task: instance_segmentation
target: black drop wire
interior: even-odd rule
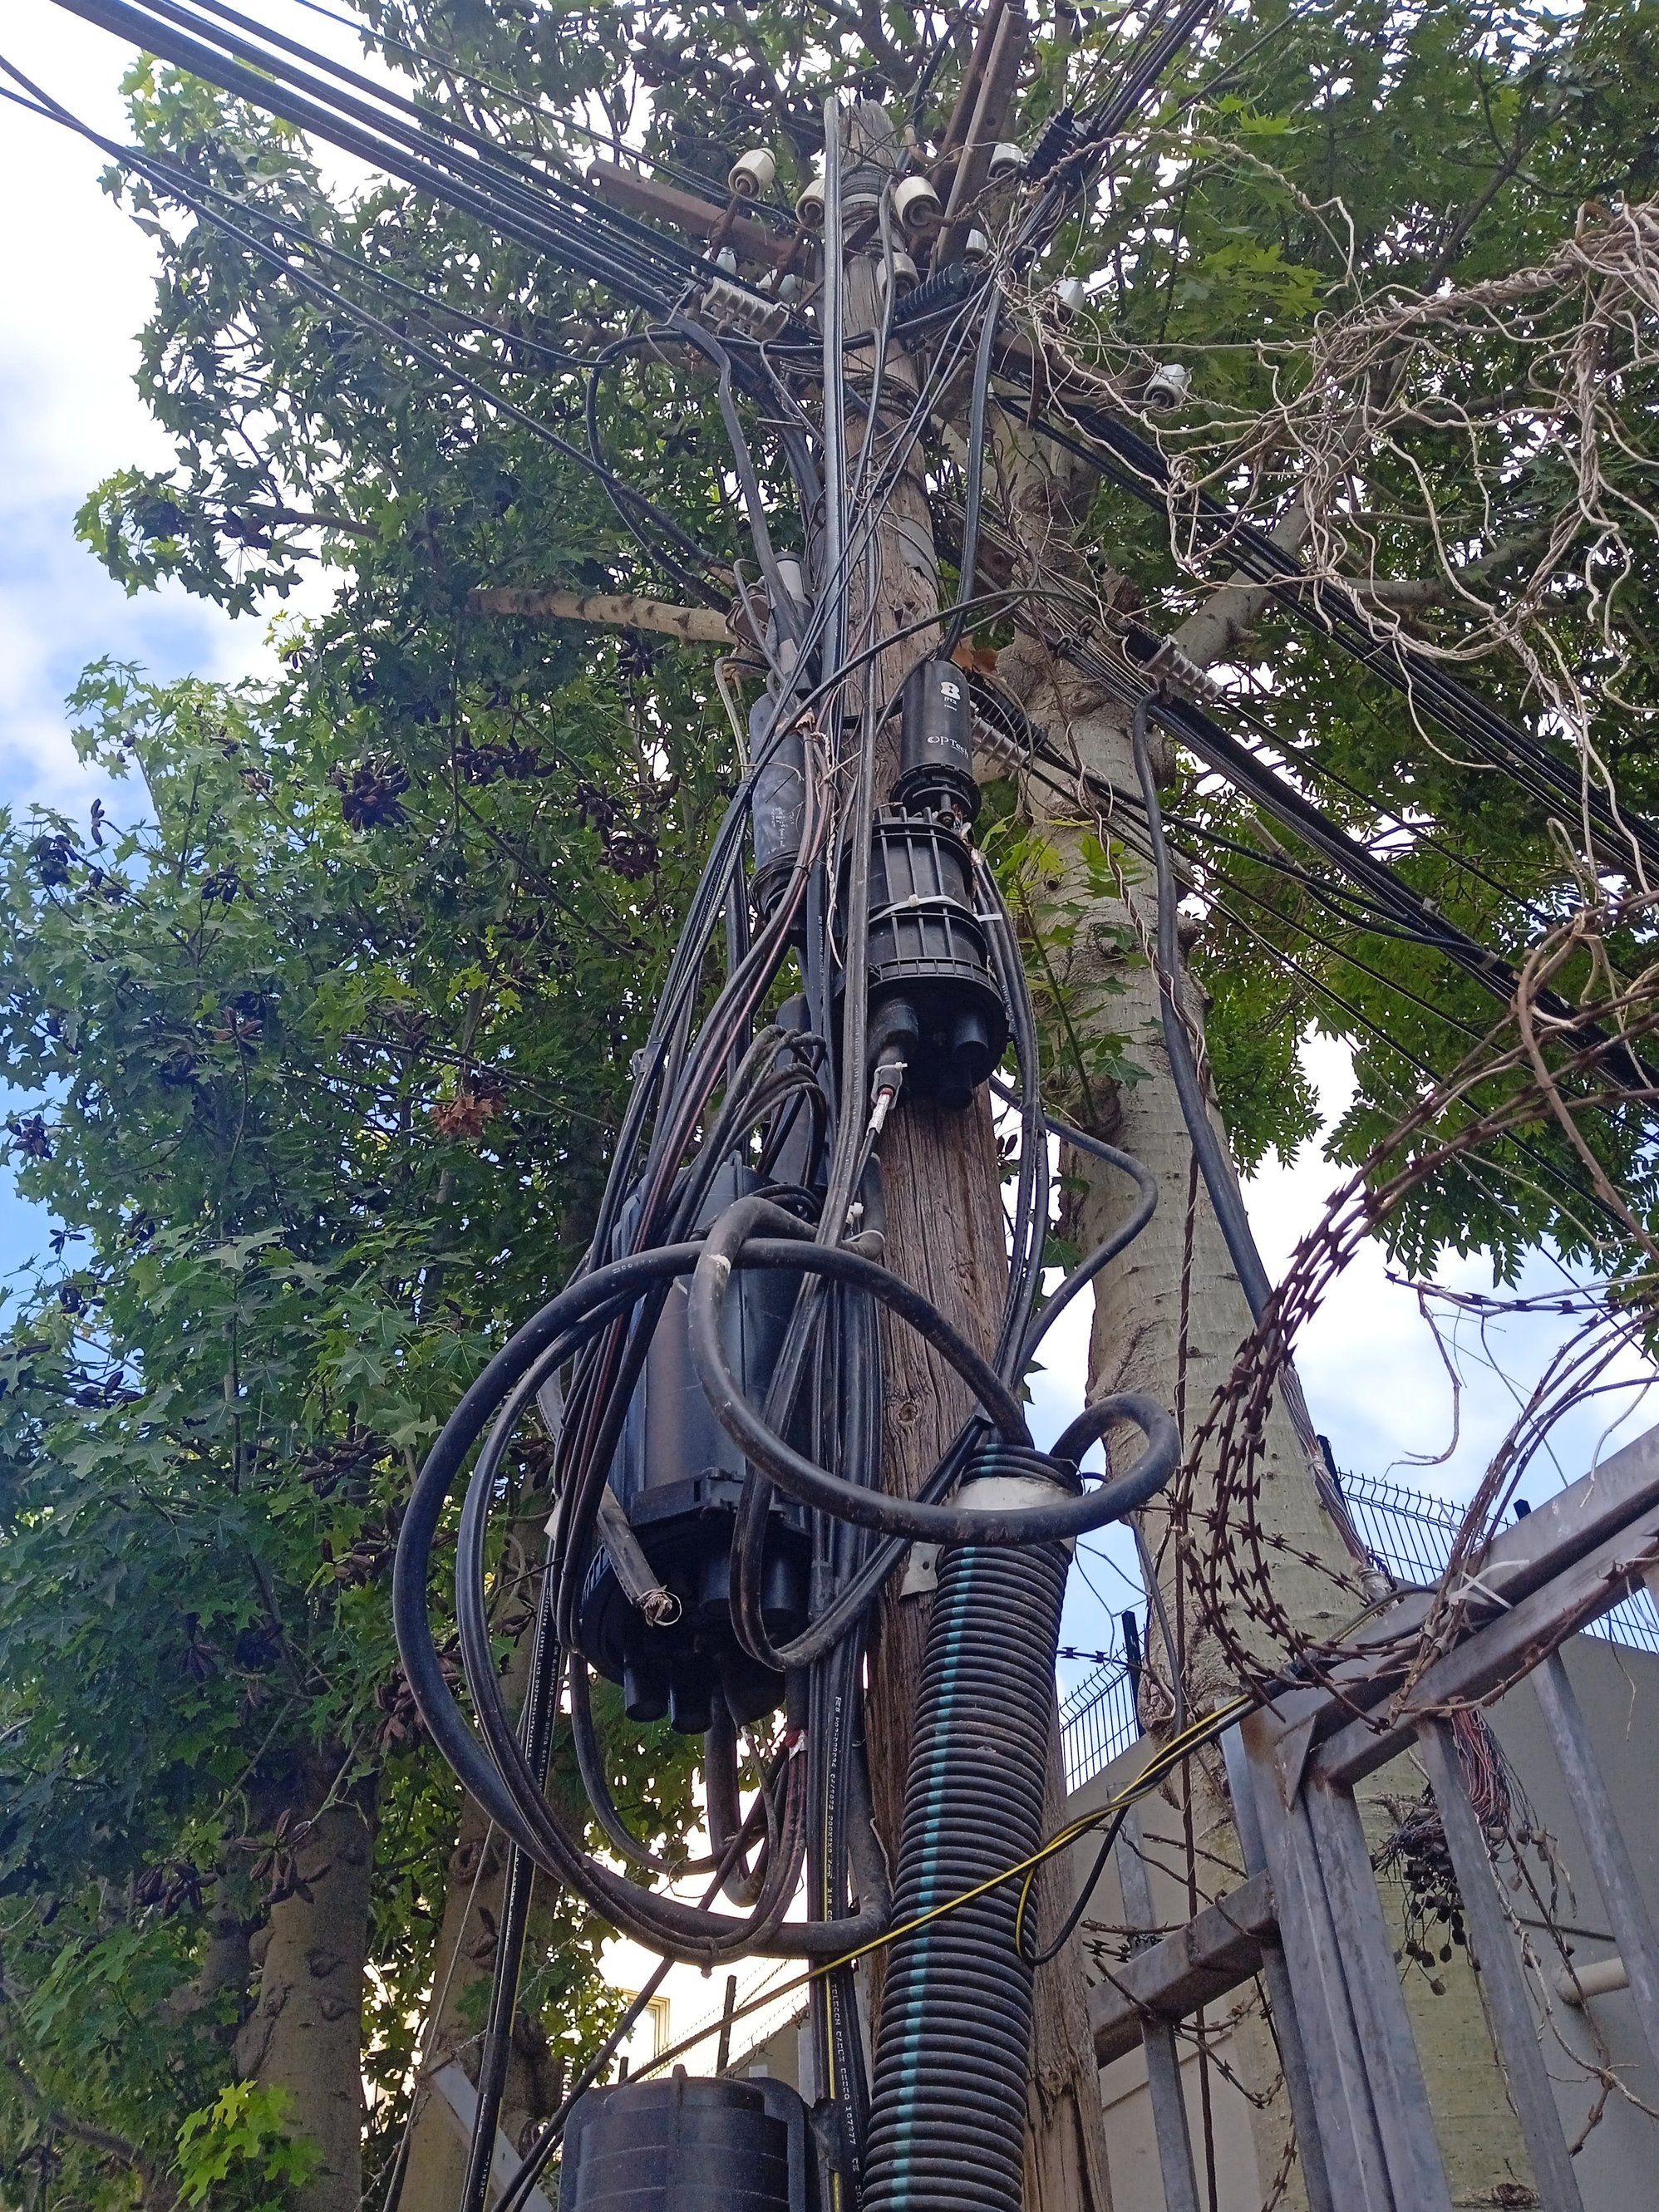
[[[1152,702],[1149,695],[1138,702],[1132,722],[1131,738],[1154,856],[1157,907],[1158,980],[1165,1048],[1182,1113],[1211,1201],[1254,1321],[1260,1322],[1273,1291],[1231,1168],[1210,1117],[1179,998],[1181,968],[1177,932],[1177,895],[1162,820],[1161,803],[1151,761],[1147,732]]]

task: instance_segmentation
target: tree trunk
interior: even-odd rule
[[[250,1942],[251,1925],[234,1900],[237,1887],[222,1873],[214,1885],[207,1920],[209,1937],[196,1978],[173,1991],[163,2006],[164,2015],[173,2021],[185,2019],[234,1993],[234,2016],[221,2033],[228,2047],[234,2041],[245,2008],[252,1972]]]
[[[358,2212],[362,2185],[362,2142],[364,2108],[361,2069],[364,1972],[367,1956],[375,1821],[373,1790],[362,1786],[317,1814],[294,1854],[301,1887],[276,1905],[254,1946],[261,1970],[258,2002],[237,2039],[236,2062],[244,2077],[289,2092],[295,2128],[321,2148],[324,2164],[295,2200],[299,2212]],[[310,1777],[309,1804],[320,1807],[338,1764],[319,1760]]]
[[[1252,1325],[1251,1313],[1201,1178],[1194,1186],[1192,1151],[1164,1046],[1158,981],[1149,955],[1158,914],[1151,872],[1132,860],[1127,900],[1091,890],[1079,850],[1085,834],[1109,836],[1109,823],[1043,793],[1031,808],[1069,872],[1060,895],[1081,907],[1073,944],[1054,959],[1057,982],[1080,1035],[1115,1031],[1139,1079],[1083,1092],[1074,1071],[1056,1067],[1056,1087],[1075,1114],[1153,1172],[1161,1198],[1152,1224],[1097,1279],[1089,1382],[1091,1398],[1116,1389],[1145,1391],[1174,1409],[1188,1435],[1199,1426]],[[1330,1634],[1355,1610],[1351,1559],[1317,1496],[1307,1456],[1280,1397],[1268,1418],[1258,1509],[1264,1530],[1285,1547],[1275,1553],[1275,1592],[1288,1614],[1305,1633]],[[1121,791],[1139,788],[1125,714],[1024,640],[1002,660],[1000,674],[1079,765]],[[1077,1239],[1086,1250],[1128,1212],[1136,1195],[1126,1177],[1068,1152],[1066,1174],[1085,1188],[1077,1212]],[[1234,1686],[1218,1647],[1188,1622],[1188,1685],[1196,1704]],[[1142,1518],[1151,1549],[1167,1559],[1166,1598],[1181,1598],[1165,1535],[1167,1508],[1155,1504]],[[1182,991],[1188,1017],[1202,1030],[1203,1000],[1182,966]],[[1212,1103],[1210,1118],[1225,1146],[1225,1130]],[[1200,1472],[1196,1507],[1207,1505]]]
[[[1097,1281],[1087,1395],[1141,1390],[1173,1410],[1188,1436],[1200,1425],[1252,1316],[1194,1159],[1164,1047],[1158,982],[1148,953],[1157,926],[1157,898],[1148,870],[1131,878],[1128,899],[1099,896],[1082,860],[1083,837],[1110,834],[1094,811],[1040,795],[1030,810],[1066,866],[1056,896],[1081,908],[1071,942],[1049,962],[1072,1028],[1085,1048],[1115,1033],[1139,1079],[1102,1087],[1076,1066],[1055,1065],[1050,1088],[1081,1121],[1152,1170],[1161,1199],[1152,1223]],[[1331,1633],[1356,1604],[1335,1579],[1352,1565],[1319,1501],[1304,1451],[1281,1402],[1270,1416],[1259,1507],[1264,1525],[1289,1547],[1275,1556],[1275,1594],[1298,1626],[1314,1633]],[[1078,763],[1119,790],[1139,787],[1125,718],[1039,647],[1024,639],[1000,663],[999,676]],[[1243,1872],[1220,1759],[1194,1759],[1166,1789],[1159,1826],[1182,1837],[1193,1911],[1234,1885]],[[1232,1694],[1237,1684],[1221,1647],[1195,1620],[1170,1536],[1168,1507],[1154,1504],[1139,1520],[1180,1654],[1182,1693],[1200,1711]],[[1259,2014],[1238,2023],[1231,2062],[1255,2099],[1250,2117],[1261,2175],[1272,2176],[1283,2157],[1290,2118],[1267,2024]],[[1136,1194],[1126,1178],[1066,1149],[1065,1172],[1082,1194],[1071,1210],[1074,1240],[1087,1251],[1127,1215]],[[1146,1652],[1155,1690],[1144,1716],[1154,1728],[1170,1718],[1171,1659],[1154,1629]],[[1183,981],[1184,1005],[1201,1022],[1200,994]],[[1194,2146],[1200,2174],[1206,2170],[1203,2136]],[[1265,1655],[1265,1638],[1246,1638]]]
[[[1079,850],[1084,831],[1106,831],[1091,812],[1049,803],[1033,809],[1069,867],[1065,891],[1087,902],[1059,979],[1083,1031],[1116,1030],[1143,1079],[1087,1099],[1071,1088],[1066,1101],[1101,1133],[1150,1167],[1158,1180],[1161,1204],[1146,1231],[1099,1279],[1090,1362],[1090,1396],[1117,1388],[1143,1390],[1176,1409],[1188,1436],[1200,1425],[1251,1322],[1249,1309],[1193,1158],[1164,1048],[1157,979],[1146,951],[1157,925],[1156,889],[1146,870],[1129,883],[1130,902],[1090,894]],[[1486,2191],[1526,2170],[1516,2128],[1480,2029],[1480,1993],[1462,1958],[1447,1973],[1449,1996],[1415,2007],[1425,2067],[1449,2162],[1462,2181]],[[1357,1608],[1352,1563],[1319,1500],[1306,1455],[1281,1400],[1271,1409],[1256,1510],[1273,1549],[1273,1595],[1296,1627],[1326,1637]],[[1082,765],[1119,790],[1138,787],[1123,710],[1101,702],[1072,670],[1024,641],[999,667],[1029,711]],[[1209,1755],[1189,1762],[1186,1779],[1166,1785],[1158,1829],[1181,1839],[1194,1908],[1233,1885],[1242,1869],[1220,1759]],[[1154,1505],[1141,1518],[1166,1607],[1182,1648],[1186,1695],[1194,1710],[1214,1705],[1237,1686],[1219,1644],[1194,1618],[1168,1535],[1166,1509]],[[1260,2016],[1240,2023],[1234,2063],[1249,2090],[1267,2100],[1250,2114],[1261,2175],[1277,2171],[1291,2124],[1266,2023]],[[1087,1249],[1125,1214],[1133,1195],[1125,1180],[1070,1152],[1066,1170],[1084,1186],[1076,1235]],[[1262,1658],[1270,1656],[1266,1633],[1239,1619],[1232,1629]],[[1183,972],[1183,1003],[1201,1028],[1202,995]],[[1147,1656],[1166,1681],[1170,1667],[1154,1632]],[[1414,1794],[1414,1776],[1379,1777],[1404,1796]],[[1220,607],[1229,623],[1249,614],[1228,595]],[[1201,1512],[1209,1502],[1201,1468],[1194,1504]],[[1292,2174],[1288,2202],[1304,2203],[1298,2174]]]

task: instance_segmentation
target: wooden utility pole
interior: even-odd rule
[[[1007,1270],[1000,1162],[987,1095],[981,1091],[963,1112],[902,1103],[888,1125],[880,1150],[886,1212],[886,1265],[927,1296],[981,1351],[992,1351],[1006,1292]],[[1024,2193],[1028,2212],[1109,2212],[1098,2077],[1087,2027],[1080,1949],[1073,1942],[1036,1975]],[[909,667],[939,650],[938,630],[909,631],[940,605],[930,507],[919,454],[899,481],[877,532],[875,599],[866,608],[855,594],[854,616],[869,620],[868,642],[895,640],[878,660],[879,699],[893,697]],[[870,1664],[867,1724],[876,1818],[890,1857],[896,1861],[915,1700],[930,1605],[925,1591],[904,1595],[897,1577],[884,1596]],[[884,1322],[884,1482],[889,1490],[914,1497],[972,1408],[955,1374],[903,1326]],[[860,102],[848,117],[848,163],[892,167],[896,150],[890,119],[878,105]],[[879,325],[877,261],[870,252],[852,252],[847,261],[847,328],[854,332]],[[882,379],[900,420],[918,388],[915,367],[899,347],[890,343]],[[1050,1751],[1049,1814],[1057,1826],[1062,1801],[1056,1728]],[[1037,1893],[1048,1923],[1059,1899],[1045,1881]],[[873,437],[880,458],[884,430],[863,416],[859,435]],[[891,762],[878,762],[877,792],[884,790]],[[854,398],[869,395],[854,365]]]

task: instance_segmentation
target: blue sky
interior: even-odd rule
[[[0,235],[0,805],[52,805],[83,820],[98,787],[76,761],[61,703],[84,663],[104,654],[138,662],[155,676],[233,678],[268,665],[263,622],[230,619],[175,591],[128,599],[73,538],[74,512],[91,486],[116,465],[164,464],[167,450],[143,412],[132,380],[152,274],[148,243],[97,189],[98,155],[81,142],[12,107],[0,106],[0,183],[9,218]],[[1553,1338],[1547,1321],[1509,1324],[1498,1340],[1507,1383],[1470,1347],[1460,1448],[1443,1467],[1423,1471],[1399,1463],[1411,1455],[1439,1453],[1451,1431],[1451,1389],[1410,1290],[1390,1284],[1379,1254],[1364,1253],[1346,1273],[1303,1343],[1300,1363],[1316,1424],[1333,1437],[1340,1463],[1380,1474],[1389,1468],[1452,1497],[1468,1495]],[[11,0],[2,42],[8,55],[110,135],[121,134],[117,84],[126,57],[116,41],[41,0]],[[1269,1168],[1250,1188],[1250,1207],[1270,1269],[1280,1268],[1336,1178],[1311,1144],[1288,1166]],[[1081,1400],[1085,1341],[1081,1317],[1056,1333],[1037,1405],[1053,1432]],[[9,1170],[0,1166],[0,1276],[41,1246],[47,1224],[16,1200]],[[1559,1437],[1562,1475],[1582,1473],[1607,1418],[1592,1412]],[[1331,1112],[1340,1110],[1347,1084],[1342,1054],[1327,1046],[1310,1062]],[[1080,1589],[1068,1632],[1091,1642],[1105,1628],[1098,1606]],[[1472,1289],[1489,1286],[1479,1261],[1447,1270],[1446,1279]],[[312,36],[319,27],[277,3],[270,11]],[[1545,1469],[1528,1486],[1541,1496],[1553,1480]],[[1532,1279],[1547,1285],[1551,1266],[1540,1258]]]
[[[76,763],[62,703],[86,662],[102,654],[140,662],[158,676],[240,674],[262,653],[259,626],[233,623],[176,591],[129,600],[73,537],[73,516],[82,497],[106,472],[121,464],[160,462],[166,449],[141,410],[132,379],[151,279],[148,245],[97,188],[97,158],[83,143],[9,106],[0,110],[0,185],[11,216],[0,235],[0,801],[20,817],[32,804],[60,808],[83,821],[99,786]],[[107,130],[117,126],[121,52],[112,40],[39,0],[22,0],[6,21],[7,55]],[[0,1168],[0,1273],[39,1249],[46,1224],[17,1200],[10,1171]]]

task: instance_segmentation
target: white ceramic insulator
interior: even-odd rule
[[[732,196],[745,199],[761,198],[770,191],[775,180],[776,163],[772,151],[764,146],[748,149],[732,166],[728,174],[728,188]]]

